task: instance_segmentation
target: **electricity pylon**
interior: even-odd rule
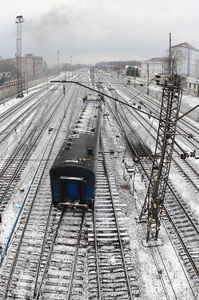
[[[174,143],[177,123],[181,101],[182,91],[179,78],[178,79],[177,75],[172,84],[165,81],[163,87],[161,108],[160,112],[159,125],[154,156],[149,184],[147,192],[140,216],[140,220],[145,219],[147,220],[147,234],[146,241],[153,240],[157,241],[158,237],[158,233],[160,228],[165,195],[167,186],[174,145]]]

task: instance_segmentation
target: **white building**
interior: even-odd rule
[[[172,46],[171,49],[171,70],[173,74],[177,74],[183,77],[188,78],[188,77],[197,78],[199,77],[199,50],[195,48],[189,44],[185,42]],[[168,74],[169,70],[168,59],[168,57],[164,57],[162,58],[152,58],[141,63],[141,75],[142,77],[147,76],[148,68],[149,70],[149,74]]]
[[[199,77],[199,50],[195,48],[189,44],[185,42],[171,47],[172,55],[172,59],[176,61],[175,66],[173,66],[173,70],[176,74],[180,75],[185,78],[190,77],[196,78]]]
[[[153,77],[158,74],[160,75],[163,74],[168,74],[168,58],[164,57],[166,58],[162,57],[164,58],[152,58],[148,60],[141,62],[141,77],[143,77],[148,76],[147,74],[149,73],[149,77]]]
[[[186,87],[190,94],[194,96],[197,95],[195,96],[199,97],[199,79],[191,77],[188,77],[186,80]]]

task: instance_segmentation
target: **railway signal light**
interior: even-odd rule
[[[196,153],[195,149],[193,152],[190,152],[190,157],[195,157],[195,151]]]
[[[181,155],[180,153],[180,158],[182,159],[186,159],[187,156],[186,153],[182,153]]]
[[[196,150],[195,152],[195,150],[189,153],[185,152],[180,154],[180,158],[183,159],[185,159],[189,157],[195,157]]]
[[[134,162],[137,163],[140,161],[139,157],[138,156],[134,156],[133,159]]]
[[[161,80],[160,81],[161,77],[160,75],[157,75],[155,76],[156,80],[156,85],[162,85]]]

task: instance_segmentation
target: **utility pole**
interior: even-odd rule
[[[149,63],[147,63],[147,95],[149,95]]]
[[[22,37],[22,23],[26,20],[24,20],[23,16],[17,16],[15,22],[17,25],[17,30],[16,47],[16,54],[17,72],[18,92],[18,94],[17,99],[19,96],[19,98],[23,97],[23,90],[22,73]]]
[[[90,78],[92,82],[92,86],[94,87],[94,76],[95,78],[94,71],[94,67],[90,67]]]
[[[73,73],[72,60],[72,54],[71,56],[71,77],[73,77]]]
[[[59,76],[59,53],[61,52],[57,51],[57,72]]]
[[[140,216],[140,220],[147,220],[147,233],[146,242],[148,243],[150,240],[157,241],[161,223],[164,201],[168,180],[174,144],[177,123],[181,101],[182,90],[180,86],[180,82],[179,77],[176,76],[173,83],[168,83],[167,80],[163,86],[161,109],[159,121],[159,125],[154,156],[151,174],[148,189],[142,209]]]
[[[187,72],[187,77],[191,76],[190,75],[190,60],[191,58],[190,55],[191,57],[190,53],[191,55],[190,51],[191,53],[190,44],[188,44],[188,59]]]
[[[169,75],[171,79],[171,33],[169,33]],[[171,81],[172,83],[172,80]]]
[[[2,217],[0,213],[0,253],[1,255],[2,245]]]

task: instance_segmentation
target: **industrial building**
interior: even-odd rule
[[[31,79],[37,78],[43,74],[43,57],[39,56],[35,56],[34,54],[27,54],[27,55],[19,57],[18,57],[20,69],[22,69],[18,71],[21,73],[22,78],[25,77]],[[3,60],[5,59],[0,59],[0,73],[4,72],[8,72],[12,74],[13,77],[16,72],[17,74],[17,61],[16,57]]]

